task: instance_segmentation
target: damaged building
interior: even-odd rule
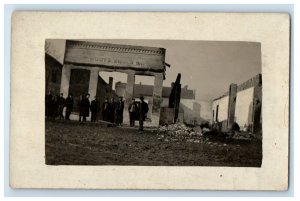
[[[176,117],[177,122],[183,122],[189,124],[199,124],[202,122],[210,119],[210,109],[205,102],[197,101],[196,98],[196,93],[194,89],[189,89],[187,85],[181,88],[179,96],[180,98],[177,119]],[[172,106],[169,107],[170,99],[171,94],[174,87],[174,82],[170,87],[166,86],[163,86],[162,91],[162,100],[160,106],[161,106],[160,119],[160,124],[170,124],[174,122],[174,113],[176,107]],[[139,102],[139,97],[143,96],[148,104],[149,106],[149,115],[147,115],[147,120],[151,121],[152,108],[153,104],[153,100],[152,96],[153,92],[153,86],[140,83],[139,84],[135,84],[134,89],[134,98]],[[126,83],[118,82],[115,85],[115,91],[118,96],[122,97],[125,95]]]
[[[90,102],[96,96],[100,98],[100,103],[105,98],[118,97],[114,90],[112,90],[112,80],[107,84],[99,75],[100,72],[118,72],[126,74],[127,79],[124,96],[124,111],[127,111],[129,105],[134,95],[135,75],[154,76],[154,83],[152,93],[151,126],[159,126],[161,103],[162,103],[163,83],[166,67],[171,67],[165,61],[165,54],[166,50],[163,48],[114,44],[94,42],[66,40],[63,62],[56,61],[48,52],[46,47],[45,63],[46,67],[46,94],[51,89],[54,94],[62,93],[65,98],[68,94],[72,94],[74,99],[74,109],[70,117],[72,120],[78,120],[78,112],[77,103],[81,94],[90,94]],[[124,112],[124,123],[129,125],[129,117],[128,112]]]
[[[224,93],[223,95],[213,100],[212,107],[212,124],[217,124],[221,131],[227,131],[231,129],[234,122],[238,124],[241,130],[250,132],[261,136],[262,130],[262,117],[261,113],[262,99],[262,78],[261,74],[259,74],[239,85],[235,84],[230,84],[228,92]]]
[[[64,53],[61,59],[56,58],[46,50],[45,58],[46,82],[45,94],[51,89],[53,93],[57,94],[62,93],[65,98],[72,93],[74,101],[74,108],[71,114],[70,118],[74,120],[78,120],[79,110],[78,105],[79,95],[90,93],[90,102],[96,95],[99,99],[100,105],[104,102],[105,98],[114,98],[123,97],[125,102],[124,105],[124,124],[129,124],[129,115],[127,111],[132,98],[138,100],[140,96],[144,96],[146,101],[149,105],[149,110],[147,117],[146,125],[151,126],[157,126],[160,124],[169,124],[179,122],[195,125],[208,121],[214,124],[218,124],[222,131],[229,130],[234,122],[238,124],[242,130],[246,130],[255,133],[261,133],[261,127],[262,79],[260,74],[239,85],[235,84],[231,84],[228,91],[221,96],[212,101],[200,101],[196,99],[196,93],[194,89],[189,89],[188,86],[181,86],[180,80],[181,74],[179,73],[176,79],[170,86],[163,86],[163,82],[166,76],[166,67],[171,67],[165,61],[166,50],[162,48],[114,44],[94,42],[66,40],[64,47]],[[124,82],[117,82],[113,90],[113,78],[111,77],[106,81],[100,76],[101,72],[107,72],[111,73],[116,72],[124,74],[126,78]],[[153,85],[135,84],[136,76],[152,76],[154,79]],[[99,112],[99,119],[103,118],[101,112]]]

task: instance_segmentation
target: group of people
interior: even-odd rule
[[[47,118],[56,119],[56,118],[70,120],[70,116],[72,111],[73,111],[74,102],[72,94],[69,94],[67,98],[65,99],[62,92],[59,96],[52,93],[51,89],[45,98],[45,108],[46,116]],[[90,103],[89,99],[90,95],[88,94],[85,96],[81,95],[78,102],[79,110],[79,121],[86,121],[86,117],[90,117],[89,116],[90,109],[91,110],[92,117],[91,115],[91,121],[96,121],[97,112],[99,112],[99,102],[95,95],[95,99]],[[66,109],[65,116],[63,116],[63,111],[66,106]]]
[[[107,98],[106,97],[105,101],[102,106],[102,113],[103,119],[104,121],[108,121],[117,125],[122,125],[123,121],[124,103],[123,99],[121,96],[117,102],[115,102],[114,98],[109,99]],[[148,110],[149,110],[148,106],[149,105],[145,102],[143,96],[142,98],[141,96],[140,101],[135,101],[134,97],[129,105],[128,109],[130,120],[130,126],[133,127],[135,126],[135,121],[138,120],[139,122],[139,126],[140,126],[139,130],[143,130],[144,121],[145,121]]]
[[[115,102],[114,98],[109,99],[107,98],[106,97],[105,101],[102,106],[102,112],[103,120],[106,121],[113,123],[117,125],[122,125],[123,121],[124,103],[123,99],[121,96],[117,102]],[[128,109],[130,120],[130,126],[133,127],[135,126],[135,121],[138,120],[139,122],[139,131],[143,131],[144,126],[144,122],[146,118],[149,108],[147,103],[145,102],[143,97],[140,97],[140,101],[137,101],[133,98],[130,104],[129,103]]]
[[[102,113],[103,121],[107,121],[117,125],[123,125],[124,102],[121,96],[118,101],[115,101],[113,97],[109,100],[107,97],[101,108],[100,103],[96,96],[94,98],[90,103],[90,94],[85,95],[80,95],[78,103],[79,113],[79,121],[85,122],[91,111],[91,122],[96,122],[98,114],[101,109]],[[50,90],[46,97],[46,117],[55,119],[56,118],[70,120],[70,115],[73,109],[74,101],[71,93],[67,98],[64,98],[62,92],[59,96],[53,95]],[[139,119],[139,130],[143,131],[143,125],[146,118],[147,113],[149,109],[147,103],[145,102],[142,96],[139,103],[133,99],[129,105],[128,109],[130,120],[130,126],[133,127],[135,126],[135,121]],[[66,107],[66,113],[64,118],[63,113],[64,107]]]
[[[64,119],[63,112],[64,107],[66,107],[66,112],[65,119],[69,120],[70,115],[73,109],[73,98],[71,94],[65,99],[63,96],[63,92],[59,95],[52,94],[52,91],[50,90],[45,99],[45,107],[46,117],[54,119],[58,117],[60,119]]]
[[[133,127],[135,126],[135,120],[138,119],[139,121],[139,130],[142,131],[143,131],[144,126],[144,122],[146,118],[149,108],[148,109],[148,104],[145,102],[143,97],[140,97],[140,102],[136,102],[134,98],[132,100],[130,104],[129,105],[128,109],[130,120],[130,126]]]
[[[90,94],[86,94],[84,97],[84,95],[80,95],[78,103],[79,113],[79,121],[81,121],[85,122],[87,117],[89,117],[90,112],[91,110],[91,122],[96,122],[97,120],[97,113],[98,113],[100,109],[99,105],[99,101],[96,96],[93,98],[95,99],[90,102],[89,97],[90,99]]]
[[[123,121],[124,103],[123,99],[121,96],[118,101],[115,101],[114,98],[111,98],[110,101],[106,97],[105,101],[102,106],[102,116],[104,121],[107,121],[118,125],[122,125]]]

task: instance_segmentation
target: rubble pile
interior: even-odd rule
[[[205,139],[203,136],[200,128],[196,129],[197,128],[190,128],[183,124],[172,124],[170,125],[160,126],[157,133],[158,137],[159,140],[167,142],[186,142],[201,143],[205,141]]]
[[[250,140],[256,137],[255,136],[255,135],[252,134],[247,132],[235,132],[233,136],[232,137],[233,139],[244,140]]]
[[[205,127],[202,130],[199,126],[193,127],[189,127],[184,124],[179,123],[177,124],[173,124],[161,126],[157,129],[157,134],[158,140],[164,141],[167,142],[183,142],[200,143],[204,143],[213,146],[227,146],[227,144],[225,143],[219,143],[226,139],[247,140],[253,140],[255,139],[255,135],[247,132],[236,131],[225,133],[210,129]],[[211,142],[211,139],[225,139],[218,142]]]

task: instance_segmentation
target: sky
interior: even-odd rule
[[[171,83],[174,82],[178,74],[181,73],[181,86],[187,85],[189,89],[195,90],[196,94],[196,99],[202,101],[210,101],[222,95],[228,90],[231,83],[241,84],[261,72],[261,47],[260,43],[256,42],[230,41],[200,41],[178,40],[138,40],[107,39],[103,40],[87,40],[89,41],[144,46],[166,48],[166,54],[165,61],[172,66],[166,69],[166,78],[163,83],[164,86],[171,86]],[[65,40],[47,40],[48,44],[48,52],[59,61],[63,63],[65,47]],[[155,78],[147,76],[136,76],[136,83],[149,84],[153,84]],[[114,83],[118,81],[126,82],[126,77],[120,73],[113,73]],[[101,77],[108,80],[109,73],[100,73]]]

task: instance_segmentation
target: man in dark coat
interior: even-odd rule
[[[52,90],[49,90],[49,93],[46,95],[45,100],[45,114],[47,118],[51,117],[51,113],[52,101],[53,96],[52,94]]]
[[[116,119],[116,124],[121,125],[123,122],[123,116],[124,106],[124,102],[122,97],[120,97],[118,102],[116,102],[116,113],[115,111]]]
[[[146,115],[148,111],[149,110],[148,105],[144,100],[144,97],[141,97],[140,100],[141,100],[139,110],[139,131],[143,131],[143,124],[146,118]]]
[[[70,118],[69,118],[71,113],[73,109],[73,103],[74,103],[73,99],[72,94],[69,94],[67,98],[66,99],[65,103],[66,107],[66,113],[65,118],[66,120],[70,120]]]
[[[63,110],[65,106],[65,98],[63,97],[63,93],[61,93],[59,98],[58,99],[58,111],[59,119],[64,119],[63,112]]]
[[[90,107],[90,102],[89,100],[90,94],[87,94],[85,98],[83,100],[83,112],[82,114],[84,123],[86,121],[86,117],[89,117]]]
[[[106,98],[105,101],[102,106],[102,116],[104,121],[109,121],[109,115],[108,117],[109,113],[109,105],[108,98]]]
[[[137,109],[137,106],[134,98],[133,98],[131,103],[129,105],[128,109],[130,120],[130,127],[134,127],[135,125],[135,121]]]
[[[109,105],[109,120],[111,123],[115,123],[115,103],[114,98],[111,98]]]
[[[95,95],[95,99],[91,102],[90,108],[91,112],[91,122],[96,122],[97,118],[97,115],[100,109],[99,104],[99,102],[96,96]]]
[[[59,99],[58,95],[54,95],[52,98],[52,102],[51,106],[52,106],[50,110],[51,110],[52,118],[55,119],[57,117],[58,113],[58,97]]]

